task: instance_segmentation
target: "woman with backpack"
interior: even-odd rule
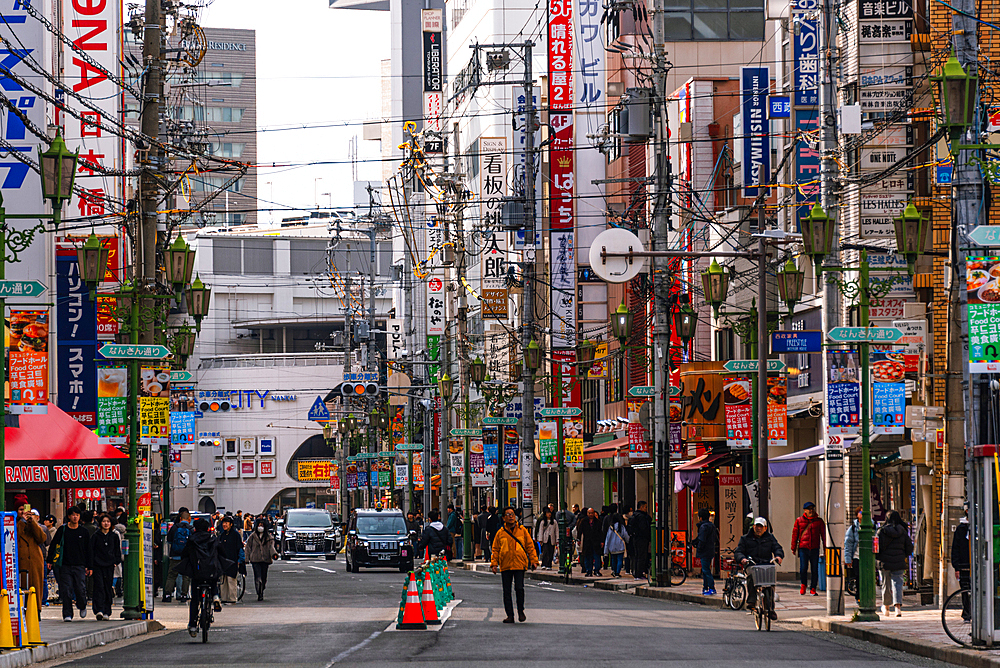
[[[889,605],[895,606],[895,617],[901,617],[902,603],[903,577],[907,567],[907,560],[913,551],[913,544],[908,532],[908,528],[902,520],[898,511],[893,510],[889,514],[887,522],[879,529],[876,535],[878,550],[877,555],[878,565],[882,573],[882,602],[881,611],[883,616],[889,615]]]
[[[622,518],[618,513],[612,513],[608,519],[608,529],[605,537],[604,546],[604,552],[605,556],[610,556],[609,565],[612,571],[614,577],[620,577],[623,566],[624,555],[629,537]]]

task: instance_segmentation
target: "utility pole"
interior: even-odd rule
[[[947,286],[949,309],[947,330],[949,338],[946,384],[946,444],[944,465],[946,498],[939,541],[942,550],[939,584],[939,601],[944,602],[950,563],[944,545],[962,516],[967,484],[969,498],[991,498],[991,489],[984,488],[985,477],[973,473],[971,453],[978,442],[975,422],[969,411],[970,406],[979,405],[972,398],[969,366],[966,277],[966,250],[973,246],[968,235],[973,228],[986,222],[981,204],[985,192],[977,152],[962,149],[953,157],[952,230],[951,285]],[[991,564],[978,556],[988,554],[985,548],[993,538],[990,525],[981,526],[983,514],[969,508],[972,602],[972,634],[974,642],[993,644],[992,610],[995,584]],[[971,0],[956,0],[952,21],[953,49],[966,72],[978,72],[977,5]],[[975,120],[962,134],[960,141],[968,145],[979,144],[980,101],[977,96]]]
[[[351,373],[351,360],[353,340],[351,317],[352,313],[351,304],[351,261],[350,242],[347,246],[344,298],[344,374]],[[350,445],[353,434],[348,431],[341,439],[341,471],[343,472],[341,482],[341,496],[343,509],[342,520],[346,522],[350,515],[350,504],[349,493],[346,487],[347,459],[350,453]],[[347,412],[350,402],[350,398],[342,398],[342,409]],[[347,419],[345,414],[341,419]],[[355,479],[357,486],[357,475]]]
[[[655,534],[653,543],[655,552],[655,579],[657,586],[669,586],[669,547],[670,523],[668,515],[670,507],[667,489],[669,470],[668,398],[665,402],[658,399],[669,393],[669,383],[666,379],[669,373],[670,315],[668,306],[670,289],[668,258],[656,255],[652,261],[655,316],[653,333],[654,339],[652,362],[655,401],[652,402],[655,487]],[[669,244],[669,229],[671,213],[669,194],[671,188],[667,154],[667,114],[665,102],[667,98],[667,55],[665,43],[665,0],[653,0],[654,58],[653,124],[654,128],[653,149],[653,172],[655,177],[650,187],[653,227],[652,245],[654,251],[667,251]]]
[[[159,181],[158,176],[163,167],[163,153],[156,145],[150,145],[139,151],[141,169],[139,198],[140,202],[139,244],[134,253],[134,287],[138,298],[144,288],[155,287],[157,265],[156,258]],[[140,576],[141,534],[138,526],[137,483],[136,473],[138,458],[138,405],[130,406],[131,426],[129,438],[128,511],[129,520],[125,536],[132,547],[125,557],[124,609],[121,616],[126,619],[140,619],[142,615],[140,596],[142,584]],[[141,116],[141,132],[155,141],[159,136],[159,122],[162,94],[162,69],[161,41],[163,36],[160,0],[146,0],[143,33],[143,63],[146,76]],[[132,316],[132,341],[153,343],[153,327],[149,326],[143,332],[137,331],[139,318]],[[130,381],[135,389],[138,383],[139,365],[135,359],[129,362]],[[131,311],[136,315],[143,300],[135,298]]]
[[[376,263],[375,222],[373,218],[369,221],[371,225],[368,231],[370,239],[369,288],[369,311],[368,315],[369,325],[367,348],[367,371],[378,373],[378,365],[376,353],[375,326],[375,284],[374,280]],[[378,430],[375,424],[371,424],[376,398],[372,397],[368,412],[369,426],[368,432],[370,453],[378,451]],[[371,493],[369,501],[371,507],[375,507],[379,494],[377,485],[370,487]],[[372,460],[368,459],[370,469]],[[369,484],[371,484],[370,475],[369,471]]]
[[[527,363],[527,349],[534,336],[536,248],[536,232],[535,159],[534,132],[538,125],[535,119],[536,112],[533,102],[532,41],[523,43],[525,67],[523,81],[525,100],[525,171],[524,194],[525,200],[524,213],[525,243],[523,273],[524,289],[522,297],[522,319],[521,338],[522,360],[522,433],[520,451],[516,468],[517,476],[521,477],[521,458],[534,456],[534,435],[535,431],[534,408],[534,373]],[[526,496],[522,488],[522,517],[529,528],[533,523],[533,494],[530,500],[525,500]]]
[[[837,29],[832,6],[837,0],[820,0],[819,28],[816,32],[820,57],[819,110],[821,168],[821,203],[828,216],[835,217],[839,209],[838,176],[836,158],[837,142],[835,118],[837,103],[834,81],[834,59]],[[822,486],[827,499],[825,507],[829,545],[844,545],[847,498],[842,458],[833,460],[824,456]],[[840,305],[838,288],[833,284],[817,277],[821,282],[821,328],[825,333],[840,325]],[[843,578],[829,575],[840,570],[828,570],[826,594],[827,614],[842,615],[845,609],[842,591]],[[831,382],[826,354],[822,352],[820,364],[824,388]],[[839,241],[836,237],[831,255],[836,265],[840,262]],[[834,550],[828,550],[826,561],[829,567],[831,559],[840,558],[842,563],[844,555],[836,555]],[[830,437],[824,428],[821,438],[827,450],[831,449]],[[867,476],[867,462],[863,462],[861,474]],[[824,409],[824,415],[829,415],[828,406]],[[860,571],[860,559],[856,565]]]

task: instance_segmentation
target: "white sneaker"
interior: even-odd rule
[[[887,607],[884,605],[882,605],[881,608],[881,615],[884,616],[888,616]]]
[[[73,617],[69,616],[63,618],[64,620],[64,622],[71,622],[73,621]]]
[[[101,621],[103,621],[104,617],[103,613],[99,612],[98,612],[95,614],[96,620]]]
[[[895,615],[897,617],[901,617],[902,615],[902,611],[901,606],[896,606]]]

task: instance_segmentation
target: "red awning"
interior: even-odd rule
[[[5,427],[5,469],[7,485],[17,488],[38,489],[53,489],[85,486],[89,487],[124,486],[129,456],[110,445],[100,444],[96,435],[50,402],[47,414],[27,414],[19,416],[19,428]]]
[[[727,455],[725,454],[716,454],[706,453],[691,460],[683,463],[673,468],[674,471],[693,470],[697,470],[708,466],[715,461]]]
[[[618,439],[586,447],[584,451],[584,461],[591,461],[600,459],[613,457],[617,455],[621,449],[628,449],[628,437],[624,437]]]

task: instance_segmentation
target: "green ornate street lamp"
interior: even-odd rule
[[[107,269],[109,254],[109,249],[104,246],[95,234],[91,233],[86,241],[77,251],[78,266],[81,278],[88,287],[91,301],[95,298],[97,285],[104,280]]]
[[[167,280],[173,287],[177,301],[180,302],[181,295],[185,286],[191,283],[191,277],[194,268],[195,250],[184,239],[179,233],[176,240],[165,252],[166,260],[165,265]]]
[[[43,198],[47,200],[52,204],[53,212],[50,216],[57,230],[61,221],[62,203],[71,199],[77,168],[78,152],[69,151],[61,135],[61,131],[57,131],[57,135],[44,153],[39,147],[39,165],[41,176]]]
[[[898,217],[893,220],[897,246],[897,253],[906,257],[909,274],[913,274],[915,261],[925,250],[927,231],[927,220],[915,206],[911,200]]]
[[[978,98],[978,72],[967,73],[957,58],[953,50],[944,65],[937,68],[930,80],[937,85],[942,112],[938,122],[940,127],[947,129],[950,141],[955,143],[973,122]],[[952,153],[957,152],[958,148],[953,146]]]
[[[701,274],[704,294],[706,302],[712,307],[714,317],[718,320],[720,309],[727,297],[729,284],[729,272],[723,267],[713,258],[709,267]]]
[[[188,313],[195,319],[196,325],[196,331],[200,333],[202,319],[208,314],[211,292],[211,288],[203,283],[197,275],[194,281],[187,290],[188,298]]]
[[[542,364],[543,350],[537,342],[536,340],[532,339],[529,343],[525,351],[525,366],[532,374],[538,371]]]
[[[695,335],[697,329],[698,319],[698,314],[689,303],[685,303],[676,310],[673,315],[675,330],[686,346]]]
[[[817,282],[821,271],[818,270],[824,259],[832,250],[836,224],[826,213],[818,202],[813,205],[807,216],[801,219],[801,228],[805,252],[812,260],[817,268]]]
[[[796,263],[790,258],[777,273],[777,283],[780,299],[787,304],[789,316],[793,313],[795,304],[802,300],[804,277],[805,273],[797,267]]]
[[[627,341],[631,336],[633,318],[633,314],[628,309],[623,300],[617,309],[611,315],[611,324],[613,335],[619,340],[621,347],[625,347]]]
[[[487,368],[485,363],[482,359],[478,357],[470,363],[469,372],[470,381],[478,388],[486,379]]]

